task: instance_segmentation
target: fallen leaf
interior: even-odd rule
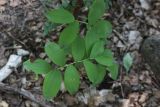
[[[146,93],[144,92],[140,97],[139,101],[140,103],[144,103],[148,97],[148,93]]]
[[[5,5],[7,2],[7,0],[0,0],[0,6],[3,5]]]
[[[20,4],[21,4],[20,0],[10,0],[10,5],[11,7],[15,7],[19,5]]]

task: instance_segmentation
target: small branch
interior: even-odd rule
[[[26,90],[22,89],[15,88],[7,85],[0,82],[0,91],[2,91],[10,94],[11,93],[15,94],[19,94],[28,99],[38,104],[43,107],[55,107],[53,105],[49,104],[47,104],[47,103],[43,97],[39,95],[35,96],[33,94]]]
[[[65,66],[59,67],[57,69],[61,70],[61,68],[65,68],[69,66],[70,65],[76,64],[77,63],[81,63],[85,61],[86,60],[93,60],[95,58],[89,58],[85,59],[82,59],[84,60],[77,61],[67,64],[63,65]]]
[[[1,82],[6,78],[13,72],[13,68],[17,68],[22,61],[22,56],[16,55],[12,54],[14,55],[10,55],[9,59],[6,65],[0,69],[0,82]]]
[[[28,49],[28,48],[25,43],[24,43],[18,39],[14,37],[11,33],[7,32],[4,32],[7,34],[5,35],[11,38],[23,46]]]
[[[79,23],[80,21],[80,23],[88,25],[88,23],[83,21],[78,20]]]

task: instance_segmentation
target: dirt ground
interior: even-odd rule
[[[103,83],[99,85],[96,89],[82,82],[81,89],[76,95],[72,96],[62,90],[55,99],[51,101],[47,101],[43,98],[41,89],[43,81],[43,76],[39,76],[37,80],[35,74],[31,72],[24,71],[22,64],[9,75],[3,82],[3,84],[0,84],[0,107],[42,107],[40,106],[49,107],[97,107],[95,106],[104,107],[160,107],[160,83],[156,81],[151,69],[145,62],[140,52],[141,45],[146,38],[152,36],[156,35],[160,35],[160,0],[112,0],[112,5],[109,11],[105,15],[106,19],[110,20],[113,25],[113,31],[111,37],[107,39],[110,40],[110,45],[108,46],[114,53],[115,57],[117,61],[120,65],[119,72],[119,76],[117,81],[113,81],[107,76]],[[8,59],[11,54],[17,54],[17,49],[23,49],[29,51],[30,54],[24,57],[23,56],[23,61],[27,60],[31,56],[43,58],[46,58],[44,52],[43,47],[46,41],[49,39],[55,40],[57,37],[57,32],[55,31],[51,32],[50,36],[44,37],[43,31],[44,25],[46,20],[43,13],[44,12],[44,8],[40,0],[0,0],[0,69],[7,63]],[[134,59],[133,65],[129,73],[126,73],[122,63],[123,56],[129,52]]]

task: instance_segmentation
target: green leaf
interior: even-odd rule
[[[127,72],[128,72],[133,63],[133,59],[129,53],[127,53],[123,58],[123,64]]]
[[[80,83],[80,77],[78,72],[74,66],[72,65],[71,65],[67,67],[64,74],[64,80],[65,88],[70,92],[68,93],[73,94],[78,91]]]
[[[108,66],[107,69],[109,70],[111,74],[111,78],[115,80],[117,79],[118,73],[118,69],[119,67],[117,63],[115,63],[111,66]]]
[[[96,85],[101,83],[103,81],[106,74],[106,68],[105,67],[101,65],[97,65],[97,73],[98,71],[97,75],[97,79],[95,83]]]
[[[88,77],[89,79],[93,84],[96,83],[97,79],[97,74],[98,74],[96,65],[89,61],[90,60],[85,60],[83,63]]]
[[[92,50],[91,51],[90,58],[94,58],[99,55],[103,53],[104,51],[104,41],[100,40],[96,42],[93,46]]]
[[[105,71],[105,67],[104,67],[101,65],[96,65],[89,61],[90,60],[85,60],[83,63],[88,77],[89,79],[93,84],[94,85],[96,85],[102,82],[105,76],[106,72]]]
[[[106,66],[112,66],[114,62],[114,60],[112,52],[109,50],[105,50],[102,54],[96,57],[95,58],[95,59],[98,63],[103,65]]]
[[[76,22],[71,23],[62,31],[60,35],[59,42],[61,45],[70,45],[76,38],[79,31],[79,25],[78,21],[74,21]]]
[[[29,60],[27,60],[27,61],[23,63],[25,69],[30,70],[36,73],[37,74],[45,74],[49,72],[52,68],[50,65],[51,64],[49,64],[45,61],[41,59],[39,59],[35,60],[34,62],[32,62]]]
[[[87,55],[90,55],[91,51],[92,48],[95,42],[99,40],[99,37],[95,34],[93,30],[92,29],[88,31],[87,32],[87,33],[85,37],[85,43],[86,51]]]
[[[48,19],[50,21],[54,23],[59,23],[61,24],[66,23],[70,23],[75,21],[73,20],[75,20],[73,15],[68,11],[64,9],[60,8],[61,9],[53,9],[49,10],[46,14],[46,16]]]
[[[45,98],[50,99],[53,97],[55,97],[60,89],[62,80],[62,76],[60,71],[56,70],[49,72],[45,77],[43,85],[43,96],[44,94]]]
[[[99,38],[105,38],[109,36],[112,32],[112,26],[110,22],[109,21],[101,20],[97,22],[93,27],[93,31],[99,36],[101,37]]]
[[[45,52],[52,61],[56,64],[61,66],[65,65],[66,60],[66,56],[65,52],[61,49],[59,45],[53,42],[48,42],[47,44],[46,42],[45,48]]]
[[[78,61],[83,59],[85,52],[85,43],[84,39],[78,36],[72,44],[72,54],[75,61]]]
[[[94,0],[94,1],[90,9],[89,8],[88,21],[90,25],[94,25],[98,19],[100,19],[103,15],[105,11],[105,4],[104,0]]]

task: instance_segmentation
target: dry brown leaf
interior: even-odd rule
[[[7,2],[7,0],[0,0],[0,6],[5,5]]]
[[[148,97],[148,93],[146,93],[144,92],[140,97],[139,101],[140,103],[144,103]]]
[[[128,99],[123,99],[122,102],[122,107],[129,107],[130,103],[130,100]]]
[[[19,0],[10,0],[10,6],[15,7],[21,4],[21,1]]]

